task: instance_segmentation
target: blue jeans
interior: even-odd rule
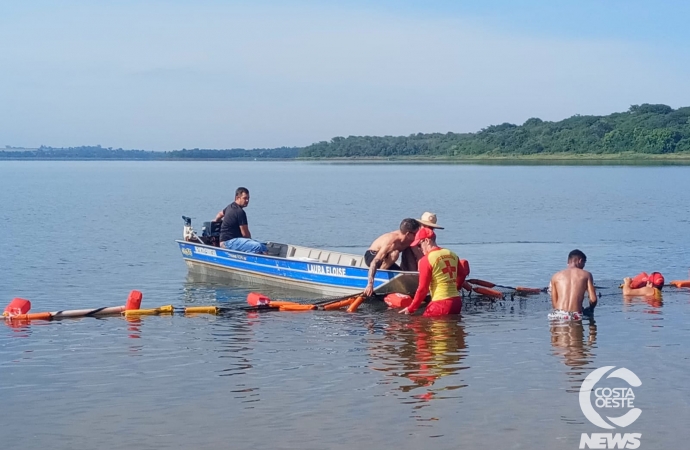
[[[267,248],[265,244],[258,241],[252,239],[242,238],[234,238],[220,243],[220,247],[231,250],[250,253],[256,253],[263,254],[267,253]]]

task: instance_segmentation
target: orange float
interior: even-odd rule
[[[475,286],[474,288],[473,286],[473,291],[479,294],[491,297],[499,298],[503,298],[503,294],[499,291],[479,286]]]
[[[359,296],[353,301],[347,309],[348,314],[349,313],[356,312],[360,305],[366,300],[366,296]]]
[[[670,284],[671,285],[678,288],[690,288],[690,280],[673,280],[675,281],[671,281]]]
[[[247,302],[250,306],[257,307],[262,307],[269,306],[278,307],[296,305],[300,306],[302,304],[295,302],[287,301],[273,300],[263,294],[254,292],[250,292],[247,297]]]
[[[325,305],[323,307],[324,310],[336,310],[341,308],[347,306],[351,305],[356,299],[358,297],[352,297],[347,299],[333,302]]]
[[[474,285],[482,286],[488,288],[492,288],[496,286],[496,285],[490,282],[478,279],[470,279],[466,281]]]
[[[48,321],[52,320],[52,316],[50,312],[43,312],[39,313],[22,314],[11,316],[11,320],[16,321],[44,320]]]
[[[316,310],[318,306],[314,305],[304,304],[293,303],[291,304],[286,304],[279,307],[279,311],[305,311]]]

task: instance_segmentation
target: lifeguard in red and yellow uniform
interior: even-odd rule
[[[422,227],[416,234],[411,246],[419,246],[424,256],[418,262],[419,284],[414,299],[411,305],[401,310],[400,313],[411,314],[417,310],[427,294],[431,292],[431,300],[423,315],[427,317],[436,317],[451,314],[460,314],[462,306],[462,300],[459,292],[469,273],[469,264],[464,260],[460,260],[455,253],[447,249],[440,248],[436,243],[436,235],[431,228]]]

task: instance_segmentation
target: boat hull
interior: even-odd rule
[[[364,267],[331,264],[313,260],[306,261],[266,255],[260,255],[234,251],[187,241],[177,241],[186,264],[190,272],[224,281],[234,281],[246,284],[270,285],[326,295],[342,295],[355,294],[363,291],[367,285],[368,268]],[[379,270],[374,281],[375,292],[381,294],[396,292],[412,294],[416,289],[419,275],[415,272],[403,272]]]

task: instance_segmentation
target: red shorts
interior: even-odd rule
[[[452,314],[460,314],[462,307],[462,300],[460,296],[442,300],[431,301],[428,305],[423,315],[425,317],[437,317]]]

